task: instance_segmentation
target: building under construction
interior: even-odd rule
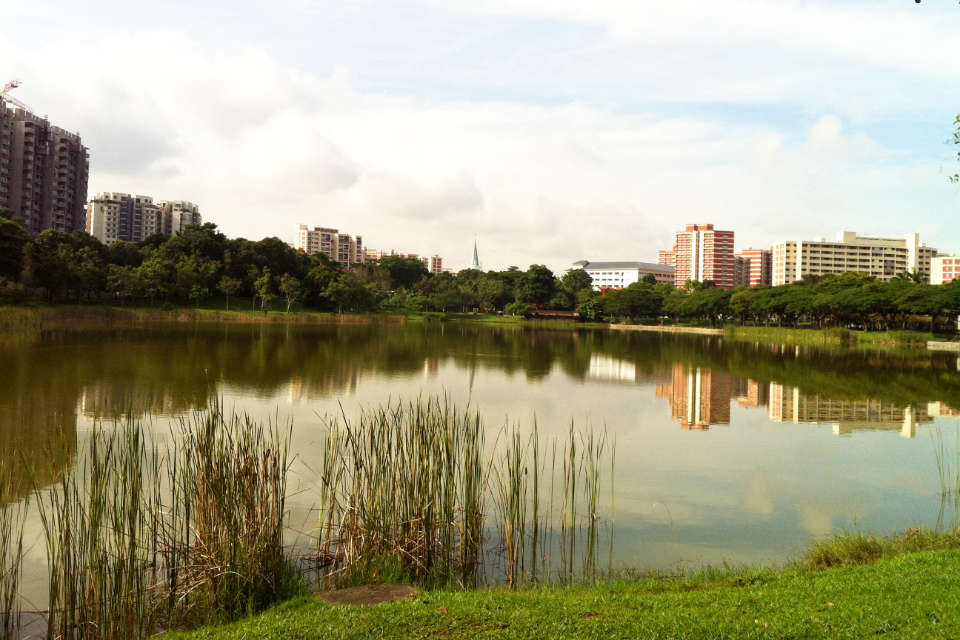
[[[79,135],[52,125],[46,117],[37,116],[25,105],[8,94],[19,84],[15,81],[6,84],[0,91],[0,209],[9,208],[30,233],[36,234],[49,228],[66,232],[85,229],[85,210],[89,165],[88,149],[83,145]]]

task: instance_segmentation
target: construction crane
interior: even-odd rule
[[[33,112],[27,105],[10,95],[9,96],[9,91],[20,86],[21,82],[18,80],[13,80],[6,83],[0,91],[0,99],[9,102],[26,111]]]

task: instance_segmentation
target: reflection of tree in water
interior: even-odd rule
[[[0,388],[0,472],[9,474],[9,495],[0,496],[0,504],[19,499],[28,494],[35,482],[37,487],[44,487],[56,481],[70,464],[76,449],[76,409],[78,393],[77,371],[67,363],[57,362],[47,358],[37,358],[28,350],[0,347],[0,369],[3,373],[3,382]]]
[[[960,379],[954,359],[934,354],[894,355],[860,351],[834,351],[728,342],[721,338],[596,330],[531,329],[448,323],[412,323],[405,325],[392,324],[296,326],[249,325],[202,326],[51,333],[35,344],[0,346],[0,363],[9,381],[0,390],[0,443],[12,442],[13,437],[47,442],[54,427],[66,421],[69,434],[75,434],[77,404],[87,416],[110,418],[125,413],[175,414],[206,406],[225,384],[252,395],[272,395],[288,384],[292,394],[315,398],[355,388],[365,376],[429,374],[446,362],[466,371],[490,370],[509,374],[520,373],[537,382],[556,370],[581,381],[591,375],[591,364],[626,363],[635,383],[670,380],[679,364],[686,372],[698,368],[715,372],[711,375],[765,386],[772,382],[831,398],[880,398],[889,403],[914,406],[941,400],[952,406],[960,406]]]

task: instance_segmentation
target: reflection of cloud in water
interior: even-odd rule
[[[754,470],[747,482],[746,490],[742,504],[742,509],[761,515],[768,516],[773,514],[775,509],[773,500],[771,494],[769,475],[764,471],[760,470]]]
[[[340,400],[348,416],[385,401],[448,393],[452,402],[481,409],[491,442],[507,418],[529,430],[536,415],[542,437],[565,439],[572,418],[577,427],[606,428],[616,443],[616,520],[639,538],[618,543],[635,549],[644,565],[660,563],[658,544],[683,546],[670,554],[685,559],[748,558],[762,550],[766,558],[797,550],[810,539],[853,524],[885,531],[934,521],[937,506],[924,502],[937,482],[927,438],[905,441],[881,430],[901,429],[906,416],[922,428],[929,419],[952,423],[960,402],[960,377],[936,356],[913,357],[855,353],[821,354],[803,349],[784,350],[694,337],[599,331],[536,331],[449,324],[409,326],[235,327],[128,330],[62,336],[31,346],[0,348],[0,364],[10,383],[0,389],[0,413],[12,411],[37,427],[53,409],[74,419],[78,403],[85,415],[108,416],[131,409],[171,415],[203,406],[213,397],[253,416],[295,420],[293,451],[313,471],[322,467],[323,416],[340,416]],[[847,426],[858,432],[855,438],[833,438],[829,429],[797,428],[791,423],[808,421]],[[315,517],[311,492],[290,499],[300,521]],[[292,486],[310,490],[318,481],[315,473],[299,468]],[[731,424],[729,428],[690,433],[678,428],[685,421],[690,425]],[[916,407],[915,415],[903,413],[906,406]],[[164,433],[166,419],[156,425]]]
[[[800,501],[797,507],[802,527],[815,537],[823,537],[835,533],[839,529],[857,529],[860,523],[865,522],[870,514],[871,508],[854,496],[847,495],[848,500],[838,499],[822,502],[814,502],[810,499]]]
[[[826,536],[833,532],[833,515],[827,510],[819,506],[807,503],[799,505],[798,509],[802,526],[815,537],[821,537]]]

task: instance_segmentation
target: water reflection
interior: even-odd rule
[[[291,508],[307,532],[316,520],[313,486],[322,463],[321,413],[356,412],[359,406],[420,394],[447,393],[455,403],[470,402],[482,410],[493,433],[507,417],[529,427],[535,416],[542,433],[564,437],[571,421],[605,426],[616,441],[617,564],[668,567],[677,561],[758,562],[785,559],[815,537],[844,527],[887,531],[952,519],[942,509],[931,441],[924,431],[960,427],[960,376],[957,359],[946,354],[920,352],[896,354],[730,343],[718,337],[660,335],[629,332],[536,330],[444,324],[390,325],[290,327],[274,326],[182,327],[50,333],[32,343],[0,344],[0,465],[19,469],[15,499],[29,492],[31,472],[41,487],[55,481],[71,464],[93,421],[125,415],[179,416],[219,398],[258,418],[294,419],[294,451],[306,469],[297,472]],[[33,600],[43,599],[44,587],[39,577],[30,587]],[[157,419],[156,428],[166,431],[167,420]],[[33,521],[33,538],[39,539],[39,522]],[[35,574],[44,575],[39,559]]]
[[[867,430],[896,431],[911,438],[932,421],[958,417],[960,378],[957,359],[944,354],[824,351],[810,348],[730,343],[718,337],[669,336],[628,332],[505,329],[462,325],[399,325],[280,327],[260,325],[221,327],[204,326],[49,333],[33,343],[0,344],[0,464],[16,467],[26,460],[41,485],[54,481],[75,453],[78,424],[127,414],[182,415],[228,393],[242,409],[258,404],[266,414],[276,411],[278,401],[313,409],[329,400],[350,397],[373,401],[422,392],[455,392],[519,419],[529,409],[564,423],[580,409],[622,429],[636,419],[642,424],[664,421],[688,430],[705,431],[717,424],[737,428],[762,423],[830,425],[836,435],[850,435]],[[29,488],[27,469],[20,468],[19,496]],[[600,391],[608,387],[637,391],[625,396]],[[748,504],[762,503],[755,481]]]
[[[205,406],[227,386],[252,397],[272,397],[283,389],[290,400],[306,400],[355,394],[367,379],[435,379],[448,364],[467,373],[469,386],[482,371],[524,375],[529,386],[542,383],[557,371],[572,382],[650,386],[655,397],[668,400],[670,417],[685,429],[704,430],[713,425],[731,425],[731,402],[744,409],[766,408],[773,422],[833,424],[838,435],[865,429],[899,429],[905,435],[915,435],[917,426],[954,413],[950,406],[960,406],[960,380],[955,359],[937,354],[889,355],[861,352],[828,353],[807,348],[725,343],[721,338],[654,335],[596,331],[527,331],[465,326],[377,326],[277,327],[256,326],[204,327],[51,334],[33,344],[0,345],[0,362],[6,383],[0,386],[0,442],[34,449],[50,429],[75,430],[77,412],[89,418],[110,418],[124,414],[176,415]]]
[[[698,367],[687,367],[680,363],[676,363],[673,368],[672,382],[657,385],[656,397],[669,399],[673,421],[678,421],[683,429],[705,430],[715,424],[730,424],[730,404],[733,394],[735,377],[724,371]]]

